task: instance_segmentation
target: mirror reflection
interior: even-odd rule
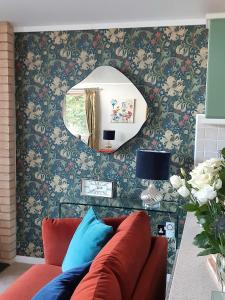
[[[136,135],[146,120],[147,114],[147,106],[146,102],[141,94],[128,78],[115,68],[108,66],[103,66],[97,68],[81,82],[70,89],[66,95],[63,107],[63,117],[65,125],[70,132],[77,138],[83,141],[85,144],[99,152],[103,152],[110,153],[115,151],[125,143]]]

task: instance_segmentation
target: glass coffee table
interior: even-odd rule
[[[142,202],[139,198],[140,192],[136,195],[120,195],[120,197],[110,198],[97,197],[83,196],[76,197],[76,200],[72,202],[66,201],[60,201],[59,206],[59,217],[74,217],[73,210],[78,211],[83,213],[83,208],[87,208],[85,210],[91,206],[95,208],[96,210],[100,209],[103,213],[104,217],[107,217],[114,215],[114,212],[117,211],[116,215],[123,215],[128,214],[133,211],[144,211],[151,216],[152,222],[156,220],[161,224],[156,224],[154,233],[160,235],[159,226],[163,226],[162,224],[174,224],[175,237],[176,243],[176,247],[178,247],[179,221],[179,203],[176,201],[163,201],[159,202],[153,206],[149,207],[143,206]],[[109,215],[105,216],[105,213],[109,213]]]

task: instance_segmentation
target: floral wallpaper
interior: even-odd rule
[[[172,154],[171,173],[176,173],[180,167],[190,168],[193,163],[195,120],[196,113],[204,113],[204,106],[207,59],[207,31],[204,26],[188,26],[186,27],[171,27],[80,31],[25,33],[16,33],[16,92],[17,114],[17,214],[18,227],[17,238],[17,250],[20,255],[42,256],[41,233],[41,221],[44,216],[58,217],[59,201],[73,201],[80,198],[80,186],[81,178],[103,179],[117,182],[117,197],[130,199],[135,188],[146,185],[146,181],[139,181],[135,176],[135,154],[137,149],[142,148],[169,150]],[[75,139],[65,127],[62,117],[62,105],[65,94],[71,87],[82,80],[95,68],[103,65],[109,65],[118,69],[134,83],[147,101],[150,111],[149,118],[137,136],[112,155],[100,154],[89,148],[80,141]],[[168,182],[161,187],[166,200],[177,200],[176,194],[172,191]],[[152,217],[153,228],[166,216],[159,215]],[[72,214],[76,215],[83,213],[83,207],[77,207]],[[114,214],[114,209],[104,211],[109,215]],[[71,207],[63,215],[71,214]],[[171,249],[170,258],[175,253]],[[184,221],[182,213],[180,223]]]

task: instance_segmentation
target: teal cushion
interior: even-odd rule
[[[69,245],[67,252],[63,261],[62,268],[63,272],[67,271],[73,268],[79,267],[81,265],[93,260],[98,253],[111,237],[113,232],[113,228],[103,223],[96,215],[93,209],[94,208],[90,208],[84,217],[74,234]]]

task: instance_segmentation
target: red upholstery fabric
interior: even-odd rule
[[[148,256],[151,243],[150,226],[149,217],[143,212],[138,212],[130,215],[122,222],[118,228],[116,233],[100,252],[95,259],[92,264],[89,272],[81,282],[74,293],[72,299],[80,300],[84,300],[99,299],[97,300],[113,299],[117,300],[121,299],[128,300],[134,291],[136,283]],[[111,299],[111,294],[113,295]]]
[[[42,223],[42,235],[44,252],[45,262],[52,265],[61,266],[68,247],[71,239],[73,235],[81,220],[77,218],[71,219],[51,219],[45,218]]]
[[[68,247],[71,239],[76,229],[81,222],[81,218],[71,218],[55,219],[51,219],[45,218],[42,223],[42,234],[44,251],[45,261],[48,264],[59,266],[61,266]],[[119,224],[127,217],[123,217],[113,218],[105,218],[104,221],[107,225],[111,225],[115,232]]]
[[[152,237],[152,243],[151,250],[147,261],[137,283],[132,299],[133,300],[165,300],[166,281],[167,265],[167,252],[168,242],[166,238],[162,237]]]
[[[80,283],[75,291],[70,299],[72,300],[123,300],[121,293],[120,284],[117,279],[116,276],[111,269],[106,266],[98,265],[90,272],[86,276],[83,280],[84,283]]]
[[[0,300],[30,300],[37,292],[40,289],[47,283],[57,276],[61,273],[61,267],[54,266],[50,265],[43,264],[41,265],[37,265],[33,266],[26,272],[15,281],[4,293],[0,295]]]

